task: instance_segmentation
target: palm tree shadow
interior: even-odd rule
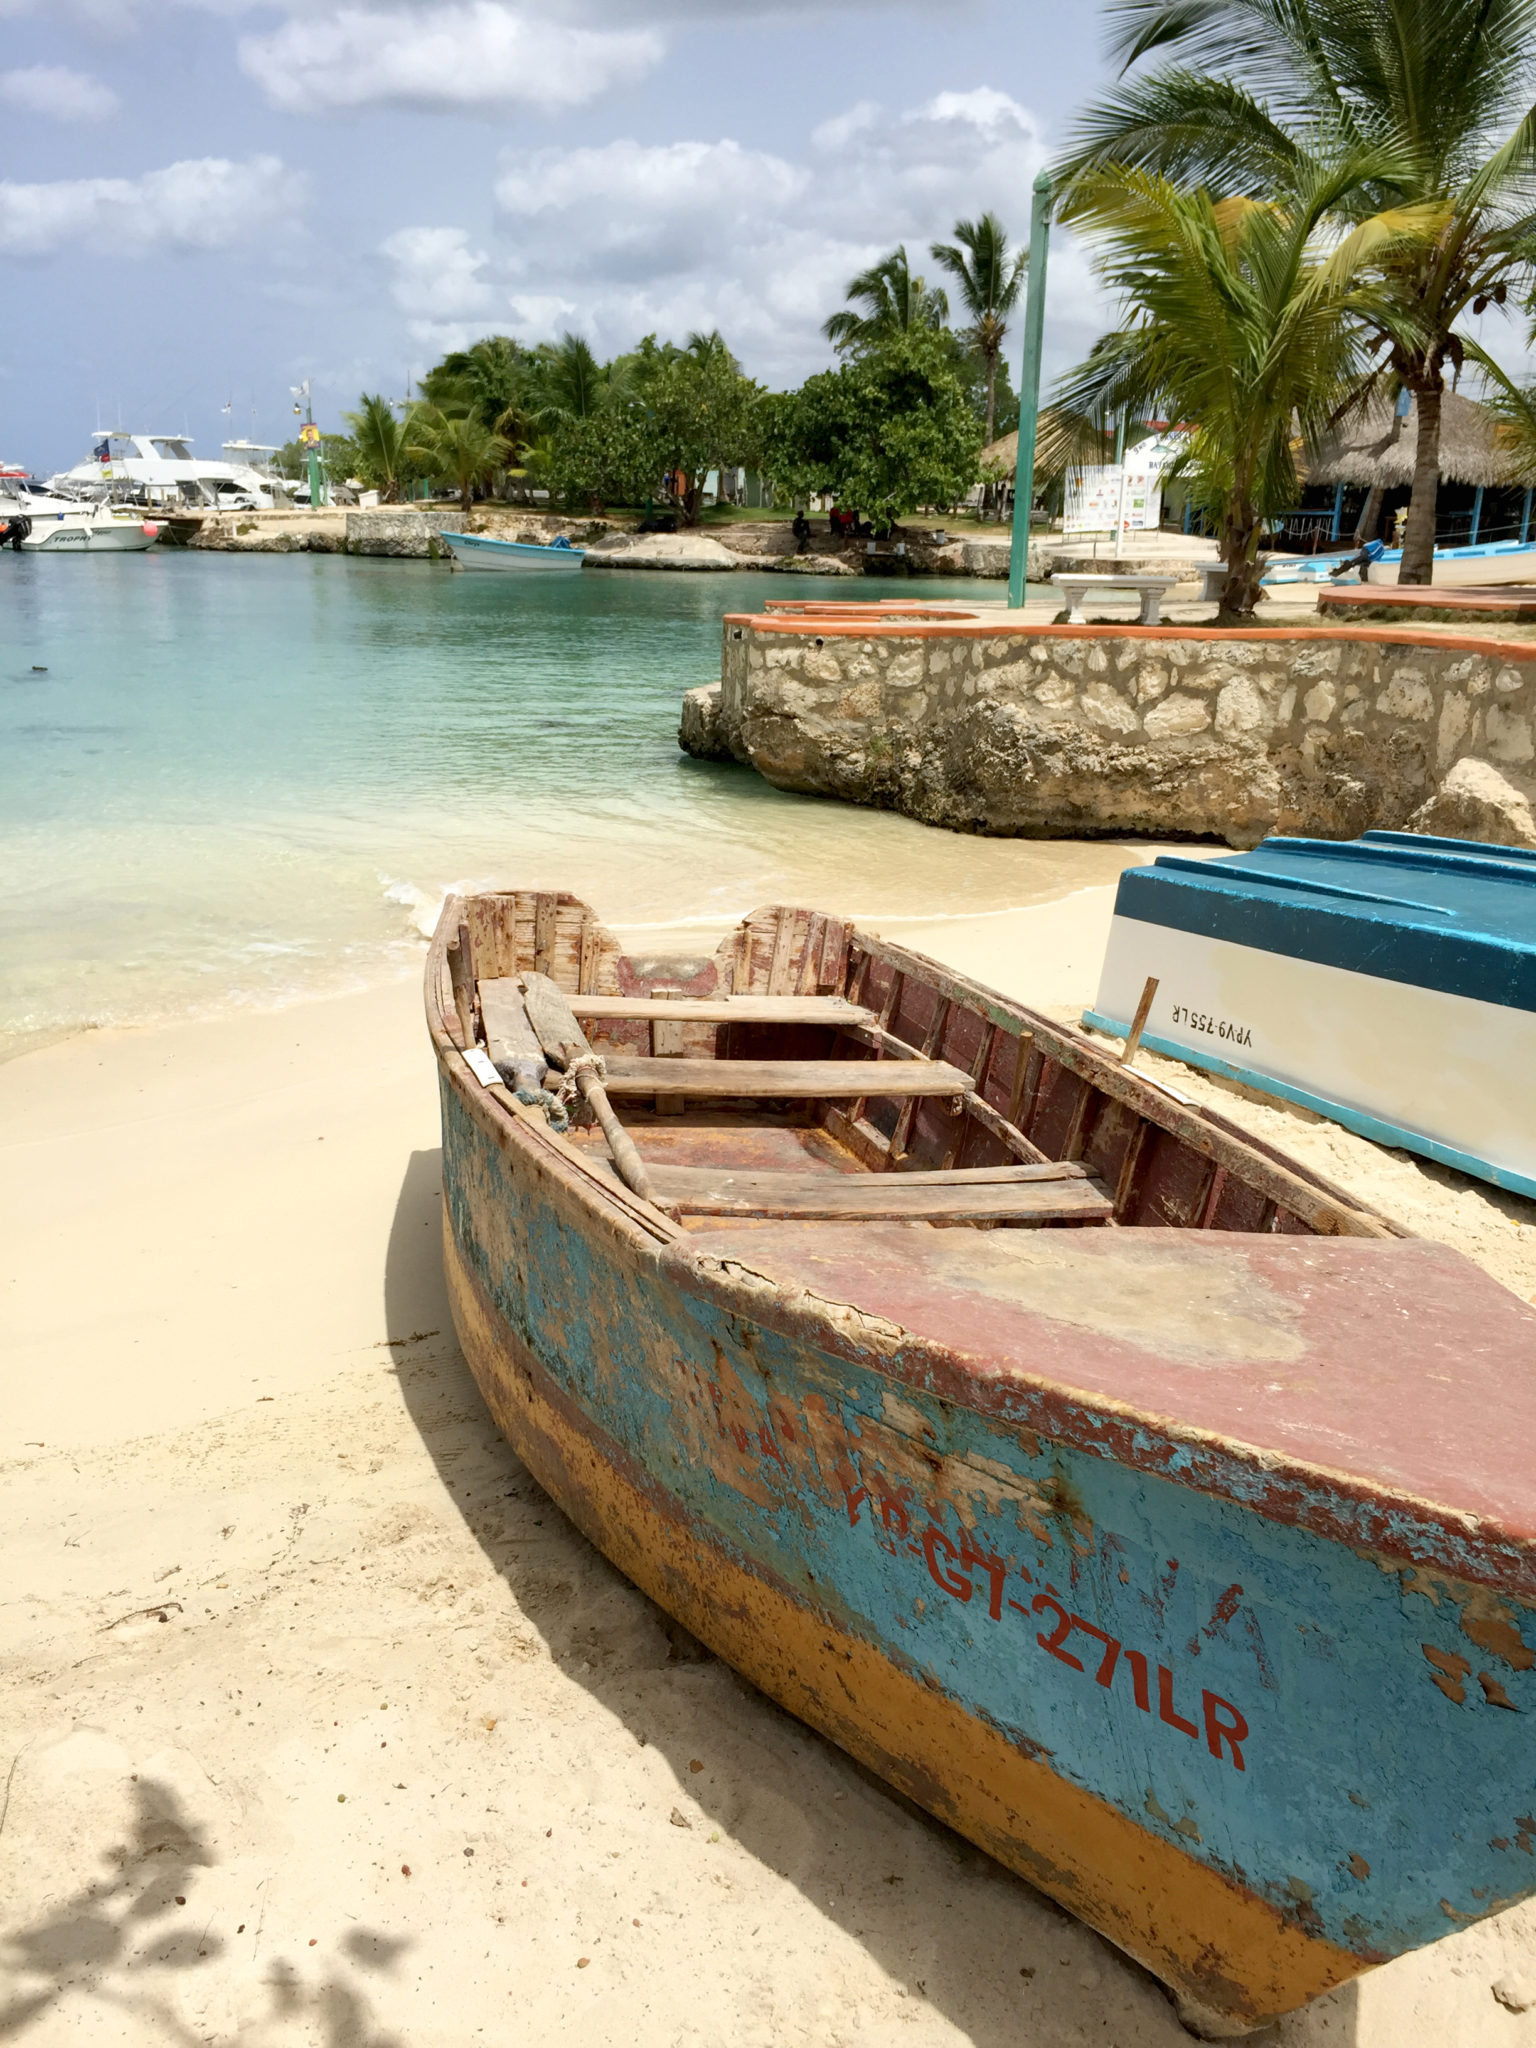
[[[1052,2048],[1087,2025],[1133,2032],[1145,2048],[1187,2048],[1188,2037],[1157,1981],[1051,1901],[894,1791],[741,1679],[620,1575],[555,1506],[500,1436],[454,1340],[440,1254],[441,1154],[413,1153],[400,1192],[386,1264],[385,1305],[404,1406],[469,1530],[562,1671],[669,1762],[677,1782],[738,1845],[797,1888],[823,1914],[859,1941],[890,1979],[927,1999],[977,2048]],[[1307,2048],[1348,2048],[1355,2031],[1340,2009],[1336,2029],[1316,2036],[1270,2031],[1251,2040]]]
[[[132,2017],[171,2048],[207,2048],[210,2037],[203,2027],[188,2024],[166,1980],[166,1972],[205,1971],[226,1956],[227,1942],[201,1923],[194,1898],[197,1875],[218,1860],[170,1787],[151,1777],[131,1780],[134,1816],[127,1840],[113,1844],[102,1855],[105,1874],[25,1925],[0,1932],[0,1953],[14,1986],[0,2004],[0,2040],[12,2039],[69,1998],[87,1995]],[[267,1967],[274,2021],[302,2017],[319,2023],[312,2037],[328,2048],[404,2048],[398,2038],[378,2031],[358,1990],[338,1977],[307,1984],[292,1965],[279,1958]],[[353,1941],[370,1939],[363,1930],[354,1930]]]

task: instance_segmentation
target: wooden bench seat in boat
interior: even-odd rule
[[[829,1060],[722,1060],[681,1057],[652,1057],[605,1054],[606,1086],[611,1097],[642,1096],[829,1100],[845,1098],[952,1097],[969,1094],[972,1085],[968,1074],[945,1062],[922,1060],[843,1061]]]
[[[738,1170],[729,1167],[646,1164],[656,1200],[681,1213],[708,1216],[748,1216],[767,1219],[981,1223],[1109,1223],[1113,1214],[1113,1202],[1077,1162],[914,1173],[851,1173]]]
[[[774,1023],[783,1025],[872,1026],[878,1021],[873,1011],[836,996],[761,996],[748,994],[709,999],[644,997],[574,994],[568,997],[572,1012],[580,1021],[629,1020],[670,1023]]]

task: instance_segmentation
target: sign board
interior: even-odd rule
[[[1062,531],[1064,535],[1129,533],[1157,529],[1161,519],[1161,476],[1179,451],[1174,437],[1153,436],[1127,450],[1122,464],[1089,465],[1067,480]]]
[[[306,424],[300,429],[299,440],[303,446],[310,447],[318,445],[321,438],[320,428],[312,422]]]

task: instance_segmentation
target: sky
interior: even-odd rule
[[[1073,110],[1105,79],[1101,21],[1089,7],[1044,0],[528,0],[0,0],[0,457],[44,474],[85,457],[94,430],[189,431],[204,455],[231,436],[281,442],[295,429],[290,386],[311,380],[317,419],[331,430],[364,389],[395,398],[444,350],[497,330],[532,342],[575,330],[607,357],[654,330],[664,338],[719,326],[748,373],[782,389],[832,359],[819,330],[851,275],[902,241],[931,278],[928,244],[990,206],[1025,239],[1033,176],[1064,138]],[[1046,370],[1074,361],[1106,322],[1083,252],[1059,235],[1051,254]]]

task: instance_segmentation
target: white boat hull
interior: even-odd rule
[[[444,531],[440,536],[457,565],[466,569],[518,573],[580,570],[584,561],[585,550],[505,541],[488,536],[458,534]]]
[[[65,514],[34,520],[32,530],[21,542],[22,550],[30,553],[71,554],[139,552],[154,546],[158,529],[140,520],[73,514]]]
[[[1438,550],[1433,558],[1431,584],[1437,587],[1481,587],[1503,585],[1536,585],[1536,545],[1524,546],[1517,543],[1495,543],[1485,547]],[[1397,585],[1402,553],[1395,550],[1370,566],[1367,580],[1372,584]]]
[[[1119,915],[1113,921],[1096,1005],[1084,1022],[1124,1035],[1149,976],[1159,981],[1142,1043],[1315,1110],[1378,1142],[1409,1149],[1529,1196],[1536,1196],[1536,1090],[1520,1082],[1536,1070],[1536,1013],[1336,967]]]

